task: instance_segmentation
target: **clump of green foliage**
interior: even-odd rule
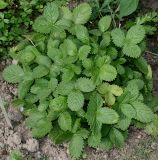
[[[83,3],[78,6],[71,11],[66,7],[59,7],[54,3],[48,3],[44,10],[43,14],[36,19],[33,25],[34,32],[30,43],[22,43],[12,49],[11,52],[12,57],[18,61],[19,65],[10,65],[3,71],[3,76],[5,80],[11,83],[18,83],[18,98],[13,104],[24,108],[24,113],[27,117],[26,122],[27,126],[31,129],[34,137],[40,138],[48,134],[51,139],[56,143],[69,142],[69,149],[71,157],[78,159],[81,155],[86,144],[92,147],[97,148],[110,149],[114,146],[118,147],[122,147],[127,136],[129,126],[132,124],[146,127],[149,133],[157,134],[157,126],[155,122],[157,118],[153,111],[156,111],[155,105],[146,105],[148,97],[153,101],[151,94],[152,88],[152,71],[150,66],[143,57],[146,32],[143,25],[136,23],[127,30],[122,27],[116,27],[112,25],[112,17],[108,15],[101,17],[97,22],[97,26],[91,27],[86,26],[91,16],[92,10],[89,4]]]
[[[23,35],[30,32],[31,27],[35,18],[38,15],[43,11],[43,8],[46,3],[47,2],[51,2],[54,0],[5,0],[7,1],[0,0],[0,47],[1,45],[0,52],[0,56],[3,56],[7,54],[9,49],[9,47],[11,47],[23,39],[21,36],[22,35]],[[61,4],[65,4],[67,1],[68,0],[64,0],[60,1],[58,0]]]
[[[13,152],[12,150],[9,156],[8,160],[22,160],[23,159],[23,155],[18,151],[13,150]]]

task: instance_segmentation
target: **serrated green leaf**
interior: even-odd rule
[[[136,112],[136,116],[134,118],[139,121],[144,123],[148,123],[152,121],[154,118],[155,117],[153,113],[149,107],[144,104],[140,102],[134,101],[136,102],[132,102],[131,105],[135,108]]]
[[[73,20],[75,24],[85,24],[89,19],[91,15],[91,8],[89,4],[87,3],[83,3],[79,5],[73,10]]]
[[[23,82],[19,83],[18,90],[18,95],[19,99],[21,99],[25,98],[25,97],[30,89],[31,85],[32,85],[33,81],[21,81]]]
[[[109,135],[110,137],[111,142],[118,147],[122,147],[124,144],[124,137],[122,133],[117,129],[116,128],[112,128],[110,131]]]
[[[139,57],[138,59],[134,60],[134,63],[136,66],[142,73],[147,74],[148,72],[148,66],[147,62],[144,57]]]
[[[55,2],[51,2],[53,3],[48,3],[44,9],[44,11],[43,15],[49,23],[55,23],[59,16],[59,11],[58,7]]]
[[[77,48],[75,43],[73,43],[75,42],[69,39],[65,39],[64,42],[64,52],[68,53],[66,54],[70,56],[75,56],[77,53]]]
[[[13,64],[5,68],[3,72],[3,76],[4,80],[5,80],[10,83],[16,83],[20,82],[23,78],[24,74],[23,70],[20,66],[16,65],[13,65]]]
[[[35,61],[40,65],[42,65],[48,68],[50,67],[52,63],[51,64],[51,60],[48,56],[40,55],[41,56],[37,56]]]
[[[97,120],[102,123],[105,124],[113,124],[117,123],[119,119],[119,115],[117,114],[115,110],[105,107],[106,108],[99,108],[97,111]]]
[[[66,95],[71,94],[69,93],[73,90],[74,86],[74,83],[72,82],[67,82],[69,83],[64,82],[60,82],[62,83],[59,83],[57,87],[55,92],[58,94],[62,95]]]
[[[65,131],[61,130],[59,126],[57,125],[55,125],[49,134],[49,138],[56,144],[60,144],[71,139],[72,135],[73,134],[69,131]]]
[[[108,29],[110,26],[112,20],[111,16],[105,16],[101,18],[98,23],[98,26],[101,32],[105,32],[107,29],[108,31]]]
[[[72,127],[72,121],[70,113],[66,111],[66,112],[61,113],[58,119],[58,123],[60,127],[63,131],[71,131]]]
[[[120,107],[123,114],[129,118],[134,118],[136,116],[136,112],[135,108],[131,107],[133,106],[129,104],[121,104]]]
[[[50,106],[49,104],[50,108],[51,109],[55,111],[60,112],[64,111],[67,107],[67,101],[66,97],[60,96],[58,97],[57,97],[50,101]]]
[[[77,111],[81,109],[83,107],[84,103],[84,94],[83,96],[82,92],[78,91],[73,91],[68,95],[67,104],[68,102],[68,107],[73,111]]]
[[[63,7],[61,7],[62,13],[62,15],[64,19],[72,20],[72,14],[68,7],[61,6]]]
[[[144,26],[138,25],[136,25],[132,27],[128,30],[127,34],[126,39],[130,40],[130,43],[137,44],[139,43],[144,39],[145,35],[145,31],[143,27]]]
[[[114,43],[117,47],[122,47],[124,44],[125,39],[125,35],[124,31],[118,28],[114,29],[111,33],[112,39]]]
[[[53,127],[51,122],[46,120],[47,119],[41,119],[41,121],[40,119],[36,125],[36,127],[32,128],[32,133],[34,137],[38,138],[42,138],[43,137],[50,132],[50,131]]]
[[[123,89],[120,87],[116,85],[110,85],[110,89],[111,93],[115,95],[116,96],[121,96],[122,92],[123,94]]]
[[[87,45],[84,45],[80,47],[78,53],[79,59],[82,60],[86,59],[89,53],[90,53],[91,47]]]
[[[86,27],[82,25],[76,25],[75,28],[75,32],[77,37],[80,41],[84,43],[88,43],[89,41],[89,35],[88,31]]]
[[[121,131],[126,131],[130,125],[131,121],[131,119],[123,116],[123,117],[120,118],[118,122],[115,126],[117,128],[123,130]]]
[[[79,78],[76,83],[76,87],[83,92],[90,92],[94,90],[95,89],[95,85],[91,79],[85,78]]]
[[[33,75],[35,79],[38,78],[44,77],[45,76],[49,73],[49,69],[42,65],[40,65],[36,67],[33,69]]]
[[[47,34],[51,32],[52,28],[52,24],[49,22],[48,21],[45,17],[41,16],[40,16],[37,18],[36,19],[33,25],[33,29],[38,32],[40,33],[44,33]]]
[[[81,155],[84,147],[84,142],[83,138],[79,135],[75,134],[72,138],[72,140],[70,142],[69,146],[70,154],[73,158],[77,159],[80,158]]]
[[[141,50],[139,46],[135,44],[130,43],[126,43],[123,48],[123,53],[128,56],[132,58],[138,58],[141,54]]]
[[[101,80],[109,81],[113,81],[116,77],[117,76],[117,72],[115,68],[116,67],[111,66],[113,65],[106,64],[104,65],[100,68],[99,76]]]
[[[93,93],[90,98],[87,109],[86,118],[88,122],[88,124],[89,124],[92,131],[94,131],[96,123],[97,119],[96,121],[97,109],[101,107],[102,107],[103,104],[103,100],[101,96],[99,95],[101,94]]]

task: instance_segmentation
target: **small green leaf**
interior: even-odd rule
[[[113,124],[117,123],[119,119],[119,115],[117,114],[115,110],[105,107],[106,108],[99,108],[97,111],[97,120],[102,123],[105,124]]]
[[[7,67],[6,67],[3,72],[3,76],[4,80],[5,80],[10,83],[16,83],[20,82],[23,78],[24,74],[23,70],[20,66],[16,65],[11,65]]]
[[[69,112],[64,112],[62,113],[61,113],[58,119],[58,123],[60,127],[63,131],[71,131],[72,127],[72,121],[71,116]]]
[[[79,5],[73,10],[73,20],[75,24],[85,24],[89,19],[91,15],[91,11],[92,13],[90,5],[87,3],[83,3]]]
[[[68,96],[68,101],[67,99],[68,107],[73,111],[77,111],[81,109],[83,107],[84,103],[84,94],[83,96],[82,92],[78,91],[72,91]]]
[[[123,89],[120,87],[116,85],[110,85],[110,89],[111,93],[115,95],[116,96],[121,96],[122,92],[123,94]]]
[[[78,53],[79,59],[82,60],[86,59],[89,53],[90,53],[91,47],[87,45],[84,45],[80,47]]]
[[[113,81],[116,77],[117,76],[117,72],[115,68],[116,67],[111,66],[113,65],[106,64],[104,65],[100,68],[99,76],[101,80],[109,81]]]
[[[107,29],[108,31],[108,29],[110,26],[112,20],[111,16],[105,16],[101,18],[98,23],[99,28],[101,32],[105,32]]]
[[[82,25],[76,25],[75,28],[75,32],[77,37],[80,41],[84,43],[88,43],[89,41],[89,34],[87,28]]]
[[[91,79],[85,78],[79,78],[76,83],[76,87],[83,92],[90,92],[94,90],[95,89],[95,85]]]

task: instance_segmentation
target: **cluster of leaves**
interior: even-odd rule
[[[156,111],[155,105],[146,105],[145,102],[151,93],[152,87],[152,72],[150,66],[143,57],[144,47],[143,43],[146,32],[142,24],[135,24],[127,30],[119,28],[114,28],[111,24],[112,18],[108,15],[100,18],[95,28],[86,27],[86,23],[90,20],[92,10],[89,4],[83,3],[78,6],[71,11],[66,7],[59,7],[54,3],[48,3],[44,10],[43,14],[36,19],[33,25],[34,32],[30,44],[22,43],[12,49],[12,55],[19,63],[19,65],[11,65],[6,68],[3,73],[4,79],[11,83],[18,83],[18,99],[14,100],[14,105],[23,107],[24,113],[28,117],[26,121],[27,125],[32,131],[34,137],[40,138],[48,134],[51,139],[56,143],[69,142],[69,148],[71,156],[76,159],[80,157],[86,144],[92,147],[97,148],[109,149],[114,146],[119,147],[123,145],[128,133],[128,129],[131,124],[138,124],[144,126],[149,133],[157,134],[157,117],[153,111]],[[152,95],[149,100],[153,100]]]
[[[109,0],[88,0],[88,1],[92,7],[92,11],[93,13],[91,18],[94,19],[101,15],[104,15],[108,13],[109,14],[111,14],[111,16],[117,16],[120,20],[123,17],[129,16],[131,14],[136,11],[137,8],[139,3],[139,0]]]
[[[51,2],[54,0],[5,0],[7,1],[0,0],[0,46],[2,46],[0,49],[0,55],[2,56],[8,52],[8,48],[12,46],[22,39],[21,36],[29,32],[30,29],[33,23],[34,18],[38,16],[37,15],[43,11],[43,7],[46,3],[47,2]],[[58,1],[63,4],[67,2],[66,0],[61,0],[63,1]]]

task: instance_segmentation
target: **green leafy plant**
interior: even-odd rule
[[[5,0],[7,1],[0,0],[0,46],[1,44],[0,52],[0,56],[3,56],[8,54],[8,52],[9,48],[16,44],[23,39],[22,35],[29,33],[31,30],[34,19],[43,11],[44,6],[46,3],[47,2],[51,2],[55,0],[10,0]],[[65,4],[69,1],[67,0],[60,0],[62,1],[56,0],[60,6],[60,4]]]
[[[11,160],[22,160],[23,159],[23,155],[18,151],[11,151],[11,152],[8,159]]]
[[[114,146],[119,147],[123,146],[130,125],[139,123],[148,127],[148,133],[152,133],[153,125],[157,129],[156,116],[153,111],[156,111],[155,106],[145,104],[152,90],[152,72],[150,66],[143,57],[144,48],[143,44],[146,32],[142,24],[135,24],[127,30],[120,28],[114,28],[111,24],[112,18],[108,15],[101,17],[97,23],[98,27],[86,27],[86,23],[90,20],[92,10],[89,4],[83,3],[78,6],[71,11],[66,7],[59,7],[54,3],[48,3],[44,10],[43,14],[36,19],[33,25],[34,33],[31,37],[30,43],[25,43],[21,42],[17,47],[12,48],[11,53],[12,57],[18,61],[18,65],[13,64],[4,69],[3,75],[4,79],[11,83],[18,83],[18,98],[13,103],[24,108],[24,113],[27,117],[26,122],[27,126],[31,128],[33,136],[39,138],[48,135],[56,143],[69,142],[69,147],[71,158],[78,159],[81,155],[86,144],[92,147],[97,148],[110,149]],[[150,96],[151,100],[154,97]]]

